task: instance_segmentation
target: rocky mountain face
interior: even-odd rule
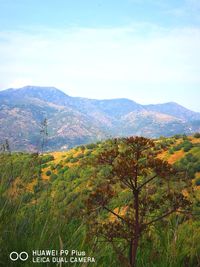
[[[190,134],[200,130],[200,113],[194,112],[185,108],[174,102],[154,105],[141,105],[129,99],[121,99],[101,100],[89,99],[78,97],[72,97],[53,87],[45,87],[27,86],[19,89],[8,89],[0,92],[0,142],[4,142],[5,139],[8,139],[12,150],[27,150],[29,151],[40,150],[41,140],[41,123],[46,117],[48,124],[48,135],[47,142],[45,146],[46,150],[64,150],[76,145],[88,143],[107,138],[111,136],[119,136],[140,135],[148,137],[171,136],[175,134]]]

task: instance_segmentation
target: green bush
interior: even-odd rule
[[[200,133],[198,132],[194,134],[195,139],[196,138],[200,138]]]
[[[181,134],[177,134],[175,135],[174,136],[175,139],[179,139],[183,136]]]
[[[71,167],[73,168],[69,168],[68,171],[65,172],[64,175],[65,178],[71,181],[75,179],[79,178],[80,173],[78,168],[76,167]]]
[[[80,150],[83,151],[86,149],[84,145],[83,145],[78,148],[82,149]]]
[[[184,140],[188,140],[188,136],[185,134],[184,133],[182,137],[183,139]]]
[[[85,152],[85,156],[90,156],[91,155],[91,151],[90,150]]]
[[[63,169],[64,172],[68,170],[70,168],[67,166],[66,165]]]
[[[195,184],[196,186],[200,186],[200,177],[195,180]]]
[[[50,176],[50,180],[52,181],[56,180],[58,176],[56,174],[52,173]]]
[[[69,163],[71,159],[71,157],[67,157],[64,161],[65,163]]]
[[[64,166],[62,164],[58,164],[54,167],[58,170],[60,169]]]
[[[64,170],[64,169],[59,169],[58,172],[58,174],[62,175],[62,173],[63,175],[65,171]]]
[[[29,192],[26,192],[22,197],[22,202],[29,203],[27,202],[31,202],[30,201],[33,197],[33,193]]]
[[[176,166],[177,170],[183,171],[187,174],[188,178],[193,179],[195,177],[195,173],[199,172],[200,170],[200,163],[199,158],[191,153],[187,153],[184,158],[175,163],[175,168]]]
[[[47,170],[46,173],[47,176],[50,176],[51,175],[51,171],[49,170]]]
[[[72,158],[70,161],[70,163],[75,163],[79,161],[79,159],[77,158]]]
[[[36,193],[37,193],[41,191],[42,189],[42,187],[40,183],[39,183],[35,185],[33,189],[35,194]]]
[[[46,156],[42,156],[41,163],[43,164],[48,162],[54,160],[54,156],[52,155],[44,155]]]
[[[178,150],[182,149],[182,143],[178,144],[178,145],[174,147],[174,151],[178,151]]]
[[[184,152],[186,152],[190,151],[190,150],[193,146],[193,144],[191,142],[187,141],[186,140],[183,144],[183,148]]]
[[[55,170],[55,165],[51,165],[50,168],[51,170]]]
[[[88,149],[92,149],[96,148],[96,144],[93,143],[91,144],[86,145],[87,150]]]
[[[172,148],[169,149],[169,154],[174,154],[174,149]]]
[[[194,156],[192,153],[188,153],[185,157],[185,158],[187,161],[188,162],[197,162],[198,161],[198,157]]]

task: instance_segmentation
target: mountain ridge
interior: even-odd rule
[[[147,137],[155,138],[161,135],[168,136],[176,134],[190,134],[200,130],[200,113],[192,111],[174,102],[156,104],[142,105],[132,100],[126,98],[106,99],[99,100],[80,97],[73,97],[54,87],[30,86],[26,86],[18,89],[10,88],[0,92],[0,142],[8,138],[14,150],[28,150],[34,148],[36,151],[40,136],[41,121],[47,118],[49,134],[47,150],[62,150],[70,148],[73,146],[104,139],[113,136],[143,135]]]

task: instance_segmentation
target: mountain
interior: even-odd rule
[[[170,102],[168,103],[152,105],[147,105],[145,106],[146,110],[158,112],[173,116],[180,119],[185,120],[198,120],[199,118],[199,113],[195,112],[192,111],[174,102]]]
[[[53,87],[26,86],[18,89],[8,89],[0,92],[0,141],[3,142],[8,139],[12,150],[27,150],[31,151],[40,149],[41,141],[41,123],[46,117],[48,122],[48,141],[44,148],[47,150],[64,150],[77,145],[88,143],[114,136],[144,135],[148,137],[171,136],[175,134],[190,134],[200,130],[200,113],[194,112],[185,108],[178,104],[173,102],[163,104],[151,105],[142,105],[131,100],[123,98],[122,99],[100,100],[90,99],[78,97],[72,97]]]

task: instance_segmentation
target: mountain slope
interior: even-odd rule
[[[200,130],[200,113],[191,111],[175,103],[169,103],[154,105],[141,105],[129,99],[123,99],[99,100],[76,97],[72,97],[53,87],[26,86],[18,89],[8,89],[0,92],[0,141],[2,142],[8,139],[13,150],[38,150],[41,142],[40,130],[42,121],[47,117],[48,123],[48,141],[46,147],[47,150],[62,150],[67,149],[73,146],[87,143],[106,138],[109,136],[118,136],[141,135],[149,137],[157,137],[161,135],[168,136],[185,133],[189,134]]]
[[[192,111],[174,102],[168,102],[168,103],[152,105],[146,105],[145,108],[146,110],[158,112],[173,116],[174,116],[177,118],[188,121],[189,120],[199,120],[199,113],[195,112]]]

